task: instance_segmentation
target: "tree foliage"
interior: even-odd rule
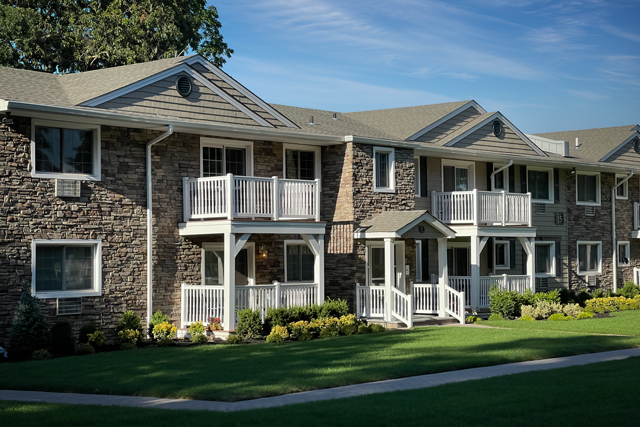
[[[29,283],[23,283],[23,291],[19,300],[13,319],[10,338],[11,358],[22,359],[31,358],[32,351],[47,348],[49,340],[49,326],[39,307],[37,298],[31,295]]]
[[[206,7],[206,0],[0,0],[0,65],[10,67],[49,72],[77,72],[130,64],[184,55],[188,50],[202,55],[220,68],[233,52],[224,41],[220,31],[221,26],[216,8],[212,6]]]

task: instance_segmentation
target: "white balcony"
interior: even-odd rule
[[[184,222],[195,219],[211,219],[266,218],[274,221],[289,220],[311,220],[320,221],[320,181],[281,179],[277,177],[267,178],[228,175],[219,177],[199,178],[192,179],[188,178],[183,178],[184,204]]]
[[[531,226],[531,193],[522,194],[518,193],[494,192],[473,190],[471,191],[439,192],[432,192],[432,209],[431,213],[444,223],[449,224],[492,225],[504,226],[518,225]]]

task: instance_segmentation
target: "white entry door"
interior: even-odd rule
[[[385,267],[384,242],[372,242],[367,245],[367,282],[369,286],[383,286],[385,283]],[[404,241],[399,241],[394,243],[394,287],[401,289],[404,293],[406,282],[406,278],[404,270],[405,260],[405,248]]]

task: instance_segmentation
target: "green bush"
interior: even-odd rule
[[[586,301],[593,298],[591,294],[587,291],[587,290],[583,289],[576,295],[577,302],[580,306],[584,308],[586,304]]]
[[[120,345],[120,350],[133,350],[137,349],[137,346],[134,344],[129,342],[125,342]]]
[[[522,321],[536,321],[536,319],[534,317],[526,315],[524,315],[519,319]]]
[[[320,330],[319,337],[320,339],[335,337],[339,336],[339,329],[337,325],[326,325]]]
[[[640,294],[640,286],[636,285],[631,281],[625,283],[624,287],[622,289],[619,293],[620,296],[623,296],[627,298],[632,299],[637,295]]]
[[[163,337],[158,340],[157,345],[159,347],[168,347],[175,346],[176,344],[176,342],[172,339],[167,337]]]
[[[590,312],[588,312],[584,311],[586,312],[582,312],[576,317],[579,321],[579,319],[584,319],[593,318],[594,316],[594,314]]]
[[[521,308],[521,317],[530,317],[534,319],[535,321],[535,310],[534,306],[530,305],[522,305]]]
[[[595,290],[592,295],[593,298],[602,298],[604,297],[604,293],[603,289],[599,288]]]
[[[152,316],[149,324],[148,333],[151,337],[152,335],[154,326],[165,322],[169,322],[169,316],[162,313],[163,312],[159,310],[152,314]]]
[[[51,359],[52,357],[51,353],[45,349],[41,349],[39,350],[35,350],[32,354],[32,360],[44,360]]]
[[[564,305],[564,304],[577,303],[578,301],[576,294],[571,290],[565,288],[561,288],[559,292],[560,292],[560,303]]]
[[[471,323],[475,323],[481,321],[481,318],[477,316],[473,315],[469,316],[465,319],[465,322],[470,324]]]
[[[42,313],[38,304],[38,299],[31,295],[30,290],[30,285],[26,282],[22,282],[23,290],[19,300],[17,308],[15,312],[11,328],[10,341],[10,351],[13,360],[25,360],[31,358],[33,352],[38,349],[47,348],[49,343],[49,326],[44,315]]]
[[[87,322],[82,325],[79,332],[78,341],[80,343],[88,343],[88,335],[93,333],[97,330],[101,330],[99,326],[96,323],[92,322]]]
[[[59,319],[51,328],[50,334],[51,340],[51,352],[57,355],[73,355],[75,348],[75,338],[73,334],[71,323],[65,319]]]
[[[75,351],[76,355],[84,355],[96,353],[94,348],[91,344],[85,343],[81,343],[76,346],[76,350]]]
[[[555,313],[551,315],[550,315],[548,319],[546,320],[553,321],[564,321],[569,320],[564,314],[560,313]]]
[[[348,305],[346,301],[341,299],[333,300],[331,298],[327,298],[319,307],[317,318],[334,317],[340,318],[349,314],[349,310]]]
[[[153,333],[154,339],[159,340],[165,338],[175,338],[177,335],[177,327],[169,322],[164,322],[154,326]]]
[[[198,322],[191,323],[189,327],[189,332],[192,337],[198,335],[202,335],[204,334],[206,329],[202,322],[200,321],[196,321]]]
[[[516,291],[500,290],[497,285],[493,285],[488,294],[490,301],[490,309],[492,314],[500,314],[502,317],[511,319],[513,318],[520,317],[521,313],[521,305],[525,302],[530,302],[531,298],[530,295],[523,295]]]
[[[118,323],[116,328],[116,332],[127,330],[131,330],[138,331],[141,336],[143,332],[141,318],[132,311],[125,311],[122,315],[121,319]]]
[[[92,345],[93,347],[97,349],[103,346],[105,346],[104,345],[106,341],[104,333],[101,330],[97,330],[92,333],[88,335],[88,343]]]
[[[129,343],[135,345],[136,345],[138,341],[141,337],[141,335],[140,331],[131,329],[126,329],[118,332],[118,336],[122,343]]]
[[[386,332],[386,328],[379,324],[372,324],[368,326],[370,327],[369,328],[373,334],[374,333]]]
[[[500,321],[505,320],[504,316],[502,314],[498,313],[492,313],[488,319],[488,321]]]
[[[208,343],[208,339],[206,335],[202,334],[194,334],[196,335],[192,335],[191,342],[195,344],[204,344]]]
[[[372,332],[371,328],[368,326],[364,324],[362,324],[358,326],[357,334],[368,334]]]
[[[275,325],[271,331],[270,335],[267,335],[266,342],[271,343],[282,343],[284,340],[289,339],[290,335],[287,327],[283,326]]]
[[[229,335],[226,341],[226,344],[231,345],[244,344],[245,342],[243,338],[237,335]]]
[[[313,332],[309,322],[302,320],[301,321],[290,323],[288,327],[291,332],[291,336],[296,339],[300,341],[307,341],[313,339]]]
[[[246,309],[238,311],[239,322],[236,330],[236,334],[244,339],[254,339],[262,337],[262,326],[260,312],[257,310]]]
[[[552,290],[554,291],[543,292],[539,292],[535,293],[534,297],[534,301],[536,302],[541,301],[545,301],[551,303],[556,303],[560,304],[561,302],[561,294],[559,290]]]
[[[550,302],[542,300],[537,302],[534,308],[532,317],[539,319],[546,319],[552,315],[558,313],[562,313],[563,309],[561,303]]]
[[[562,310],[565,315],[572,317],[576,317],[585,310],[578,304],[568,304],[563,307]]]

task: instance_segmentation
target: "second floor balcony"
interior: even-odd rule
[[[531,193],[513,193],[489,191],[480,191],[476,189],[470,191],[432,192],[431,202],[432,206],[431,213],[446,224],[453,224],[509,226],[516,225],[531,226]]]
[[[239,176],[229,174],[225,176],[201,178],[183,178],[183,187],[184,221],[199,219],[226,219],[230,220],[242,218],[253,219],[259,218],[276,221],[289,220],[307,220],[320,221],[320,180],[298,180],[288,179]]]

